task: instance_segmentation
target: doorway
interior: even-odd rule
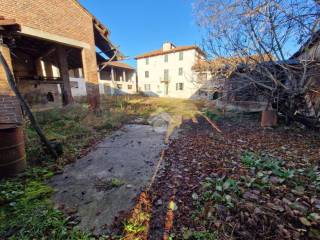
[[[169,88],[168,83],[164,83],[164,96],[168,96],[168,94]]]

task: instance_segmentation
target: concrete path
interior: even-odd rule
[[[120,211],[129,211],[134,205],[133,199],[137,196],[141,189],[146,186],[153,175],[160,157],[161,151],[165,146],[164,141],[166,132],[166,128],[160,128],[147,125],[137,125],[133,124],[124,126],[121,130],[115,132],[112,136],[107,138],[94,150],[85,157],[66,167],[63,174],[55,176],[50,183],[57,191],[53,198],[56,206],[67,213],[75,216],[77,221],[80,221],[79,226],[82,230],[91,231],[98,235],[103,234],[108,232],[108,228]]]

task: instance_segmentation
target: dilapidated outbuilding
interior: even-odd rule
[[[302,76],[302,72],[307,72],[305,81],[307,90],[304,97],[306,107],[302,113],[304,116],[309,117],[309,119],[302,119],[306,122],[311,125],[315,125],[314,122],[320,122],[320,30],[318,30],[310,37],[290,59],[292,61],[297,61],[301,66],[300,70]],[[312,119],[310,124],[310,117]]]
[[[111,58],[115,61],[123,56],[109,40],[110,31],[89,12],[75,0],[0,0],[0,50],[9,64],[14,74],[18,88],[27,101],[31,104],[43,103],[60,104],[66,105],[74,101],[71,90],[73,84],[70,80],[72,73],[78,73],[85,80],[85,89],[91,108],[97,108],[99,100],[98,62]],[[7,83],[5,74],[1,68],[0,73],[0,124],[15,124],[21,121],[18,104]],[[98,59],[96,49],[101,50]]]
[[[242,57],[237,56],[231,57],[218,57],[212,60],[200,61],[193,66],[193,69],[201,75],[205,75],[206,77],[202,82],[202,86],[200,90],[207,95],[211,96],[210,100],[216,100],[215,102],[216,106],[224,108],[224,109],[242,111],[259,111],[265,108],[267,104],[265,98],[257,86],[252,81],[245,77],[245,76],[249,69],[255,68],[259,63],[270,60],[270,57],[266,55],[261,56],[259,55],[254,55],[250,56]]]
[[[100,95],[122,95],[133,94],[137,93],[137,78],[135,69],[129,65],[121,62],[116,62],[112,61],[114,62],[109,62],[103,63],[99,72],[99,79]]]

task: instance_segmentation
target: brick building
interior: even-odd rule
[[[16,79],[16,84],[28,101],[42,101],[46,102],[59,101],[65,104],[73,103],[69,74],[71,69],[82,69],[84,79],[89,102],[94,109],[99,103],[99,92],[97,66],[102,57],[97,58],[96,47],[107,57],[110,58],[116,55],[115,59],[120,59],[121,55],[109,40],[109,30],[75,0],[0,0],[0,49],[12,69]],[[0,74],[0,124],[14,124],[20,122],[19,106],[14,95],[8,87],[4,73],[1,67]]]

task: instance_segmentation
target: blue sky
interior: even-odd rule
[[[200,29],[196,25],[192,10],[192,0],[80,0],[81,4],[85,7],[110,29],[111,33],[111,39],[116,45],[120,45],[121,51],[127,56],[133,57],[143,53],[161,48],[162,43],[169,40],[177,45],[186,45],[199,44],[201,41]],[[135,66],[135,61],[131,59],[129,63]]]

